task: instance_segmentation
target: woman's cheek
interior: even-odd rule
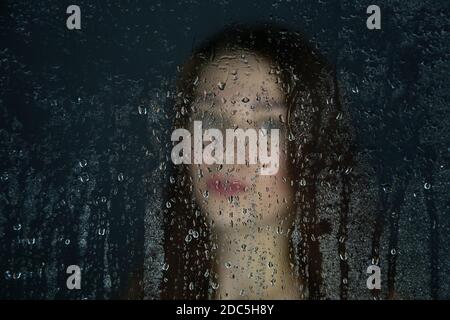
[[[280,195],[287,195],[291,190],[290,182],[291,178],[287,169],[287,161],[283,153],[281,153],[280,156],[280,164],[278,172],[274,175],[273,176],[269,176],[270,178],[270,182],[271,186],[274,191],[275,192]]]

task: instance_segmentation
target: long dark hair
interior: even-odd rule
[[[181,69],[177,84],[177,99],[173,116],[174,127],[185,127],[191,112],[191,104],[194,98],[195,80],[204,66],[213,59],[218,50],[232,50],[237,48],[251,51],[267,58],[278,66],[280,71],[279,75],[286,97],[288,112],[289,156],[295,191],[295,225],[297,237],[294,248],[299,275],[305,286],[306,297],[314,299],[322,298],[321,254],[319,248],[319,236],[329,231],[329,226],[318,219],[317,208],[317,191],[319,187],[338,185],[343,186],[343,199],[350,186],[352,162],[351,139],[346,113],[341,107],[335,72],[322,56],[301,33],[287,30],[279,26],[265,24],[256,26],[236,26],[228,28],[217,34],[196,49]],[[167,200],[164,210],[164,272],[161,284],[161,298],[166,299],[207,299],[216,287],[212,273],[212,262],[214,258],[211,248],[209,227],[194,198],[195,193],[185,165],[172,168],[171,184],[167,191]],[[348,201],[341,201],[341,227],[339,236],[345,237]],[[345,263],[341,268],[346,268]]]

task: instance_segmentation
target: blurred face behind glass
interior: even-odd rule
[[[242,50],[218,52],[214,60],[203,67],[197,79],[194,106],[196,111],[191,118],[190,129],[192,133],[194,120],[202,121],[203,129],[215,128],[221,130],[223,135],[223,146],[226,146],[226,129],[235,129],[240,128],[244,130],[251,128],[256,130],[265,129],[270,133],[270,129],[280,129],[279,142],[279,171],[274,175],[262,175],[258,172],[263,164],[226,164],[190,164],[189,169],[195,191],[197,202],[215,230],[225,231],[233,229],[261,227],[270,225],[285,228],[289,225],[291,218],[289,214],[292,210],[293,192],[291,185],[291,178],[288,174],[287,151],[287,108],[283,91],[278,76],[277,67],[268,60],[254,53]],[[246,158],[248,161],[248,145],[246,145]],[[270,153],[270,136],[268,142],[268,150]],[[204,148],[210,142],[204,142]]]

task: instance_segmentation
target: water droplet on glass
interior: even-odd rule
[[[431,184],[427,182],[427,183],[424,184],[424,188],[427,190],[429,190],[431,188]]]
[[[6,272],[5,270],[4,277],[6,280],[10,280],[12,278],[12,274],[11,271],[7,270]]]
[[[2,174],[0,178],[2,182],[3,181],[7,181],[9,178],[8,172],[7,174],[6,172]]]
[[[294,141],[295,139],[295,137],[293,133],[291,132],[289,132],[288,139],[290,141]]]
[[[383,192],[388,193],[392,192],[391,191],[391,186],[388,184],[383,184],[382,187]]]
[[[82,169],[83,168],[87,166],[87,160],[83,159],[79,161],[79,165]]]
[[[277,230],[277,234],[281,234],[279,235],[283,234],[284,230],[282,226],[278,226],[276,232]]]
[[[245,97],[241,100],[241,101],[245,103],[248,103],[250,101],[249,98]]]
[[[138,113],[141,115],[146,115],[147,113],[147,108],[145,106],[141,105],[139,105],[138,108]]]
[[[117,179],[120,183],[121,182],[124,180],[124,176],[123,173],[119,173],[117,177]]]
[[[217,86],[220,90],[224,90],[226,84],[223,82],[218,82]]]
[[[351,89],[353,93],[359,93],[359,90],[357,86],[355,86],[355,87]]]
[[[346,252],[345,252],[343,253],[342,253],[339,255],[341,260],[344,261],[346,261],[348,258],[348,256]]]
[[[87,175],[89,174],[85,172],[83,173],[79,176],[79,180],[83,183],[88,182],[90,179],[89,175]]]
[[[219,283],[212,282],[212,284],[211,285],[214,290],[217,290],[219,287]]]

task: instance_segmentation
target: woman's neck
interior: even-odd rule
[[[263,228],[231,228],[225,231],[215,233],[217,248],[215,254],[215,272],[218,278],[213,280],[219,284],[215,298],[220,299],[300,299],[299,280],[295,275],[289,252],[289,237],[286,232],[278,233],[276,227],[265,227]]]

